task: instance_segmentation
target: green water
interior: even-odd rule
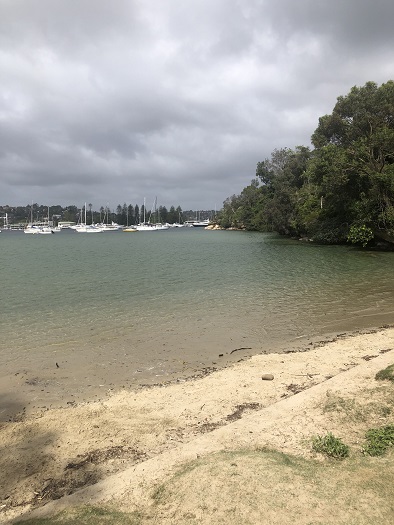
[[[235,349],[247,347],[249,354],[266,351],[340,331],[379,326],[394,320],[394,253],[371,253],[347,247],[314,246],[266,234],[184,228],[157,232],[82,234],[66,230],[51,236],[27,235],[17,231],[0,233],[1,301],[1,356],[4,373],[45,367],[54,361],[71,363],[84,368],[87,379],[93,366],[106,371],[111,364],[118,370],[128,366],[128,381],[152,374],[152,380],[182,370],[209,366],[218,361],[219,354],[229,355]],[[106,381],[106,374],[97,372],[101,381]]]

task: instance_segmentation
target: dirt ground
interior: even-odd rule
[[[394,363],[394,328],[388,327],[374,331],[336,336],[332,341],[313,347],[305,346],[305,352],[258,355],[207,375],[201,378],[138,391],[120,391],[99,402],[71,405],[66,409],[54,409],[20,417],[0,425],[0,523],[14,523],[17,519],[47,516],[83,505],[94,505],[127,513],[132,523],[240,523],[299,524],[326,523],[394,523],[394,454],[390,452],[382,458],[366,458],[361,452],[367,428],[394,424],[394,383],[375,380],[376,372]],[[311,437],[329,432],[339,437],[351,448],[350,458],[345,461],[328,460],[311,449]]]

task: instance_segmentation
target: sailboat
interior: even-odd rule
[[[33,224],[33,201],[32,203],[30,213],[31,217],[30,218],[30,222],[26,227],[23,232],[29,234],[33,234],[37,233],[37,229]]]
[[[195,227],[205,227],[209,225],[210,224],[210,220],[208,219],[204,220],[197,220],[192,222],[192,226]]]
[[[31,234],[53,234],[54,232],[50,226],[49,225],[49,206],[48,209],[48,218],[47,223],[43,222],[34,224],[33,221],[33,204],[32,202],[31,209],[31,215],[29,224],[28,224],[24,230],[24,233]]]
[[[196,215],[196,220],[191,222],[191,225],[194,227],[205,227],[209,225],[210,224],[210,220],[209,219],[201,220],[200,215],[200,211],[198,214],[198,219]]]
[[[85,216],[84,218],[85,222],[72,226],[72,229],[79,233],[99,233],[103,232],[103,229],[93,224],[89,225],[88,226],[86,222],[87,220],[86,215],[87,211],[86,202],[85,204]],[[81,217],[82,215],[82,209],[81,211]]]
[[[144,197],[144,219],[143,223],[140,223],[137,225],[135,227],[137,231],[157,231],[158,229],[157,227],[149,222],[150,221],[146,222],[146,200]]]
[[[107,205],[106,212],[105,222],[98,225],[98,227],[102,229],[102,231],[117,231],[123,228],[123,225],[120,225],[112,220],[110,224],[109,221],[109,209]]]
[[[146,222],[145,211],[145,198],[144,201],[144,222],[139,224],[134,227],[139,231],[157,231],[166,230],[170,229],[168,224],[163,224],[159,222],[159,217],[158,215],[159,213],[157,209],[157,198],[156,196],[154,201],[153,208],[153,214],[156,214],[156,210],[157,212],[157,222],[155,223],[151,223],[151,220],[152,212],[151,210],[150,216],[148,220],[148,222]]]
[[[49,215],[50,217],[49,210],[49,205],[48,208],[48,213],[47,224],[45,224],[42,226],[38,228],[38,234],[53,234],[55,233],[53,229],[49,224]]]

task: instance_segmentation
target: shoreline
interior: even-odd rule
[[[52,357],[50,367],[46,364],[41,370],[20,368],[2,377],[0,393],[0,423],[21,421],[28,417],[35,417],[53,409],[74,407],[82,403],[92,403],[106,400],[115,393],[126,390],[139,392],[148,389],[197,380],[216,372],[227,369],[237,363],[262,355],[300,353],[306,352],[339,339],[348,338],[363,334],[368,334],[394,327],[390,324],[384,324],[376,328],[363,328],[340,332],[329,332],[322,336],[302,335],[291,341],[271,344],[270,350],[245,346],[226,351],[222,350],[208,363],[200,363],[202,366],[192,365],[184,360],[184,366],[159,377],[148,375],[137,369],[133,380],[118,377],[119,369],[112,367],[102,373],[102,377],[98,379],[95,370],[90,374],[96,378],[89,377],[86,361],[84,367],[76,365],[67,368],[60,360],[60,366]],[[137,379],[139,373],[142,379]]]
[[[0,459],[1,485],[0,518],[10,519],[41,506],[38,512],[45,513],[79,501],[95,501],[100,504],[110,501],[115,496],[109,489],[113,485],[121,495],[131,483],[125,481],[126,472],[137,469],[146,483],[155,483],[159,472],[171,470],[176,462],[178,446],[187,450],[187,457],[241,444],[265,443],[266,435],[259,437],[256,430],[249,434],[254,424],[257,428],[264,409],[274,412],[287,401],[306,398],[319,388],[329,390],[331,384],[348,388],[351,384],[348,374],[370,368],[376,362],[394,362],[394,326],[386,326],[375,329],[338,334],[330,339],[307,343],[302,350],[289,349],[281,353],[258,354],[246,359],[241,358],[231,366],[197,377],[169,382],[164,385],[136,390],[125,390],[110,394],[100,400],[70,405],[66,408],[56,408],[25,416],[18,421],[7,422],[0,425],[0,443],[3,453]],[[305,455],[294,427],[290,436],[285,428],[277,428],[269,435],[274,442],[268,442],[280,450]],[[157,466],[152,471],[142,472],[151,463]],[[264,374],[273,374],[273,380],[263,381]],[[250,419],[252,427],[245,425]],[[75,494],[63,499],[70,492]],[[348,379],[341,382],[342,375]]]

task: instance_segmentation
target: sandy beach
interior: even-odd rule
[[[21,517],[46,516],[82,505],[96,505],[139,514],[141,523],[373,523],[378,514],[380,523],[389,523],[394,516],[392,504],[376,494],[374,502],[378,507],[368,505],[348,506],[345,515],[337,499],[316,501],[317,495],[305,485],[289,481],[298,503],[287,508],[273,510],[270,493],[280,483],[273,478],[268,485],[262,481],[276,472],[274,453],[288,454],[300,461],[325,462],[311,447],[311,437],[331,432],[343,438],[354,450],[353,455],[358,458],[366,428],[394,423],[394,384],[389,381],[377,383],[375,373],[394,363],[394,327],[383,327],[375,330],[338,335],[320,343],[307,343],[298,350],[243,358],[241,351],[238,361],[223,369],[214,371],[206,370],[196,377],[136,391],[124,390],[109,393],[99,401],[69,404],[67,408],[48,409],[26,414],[22,411],[10,421],[2,422],[0,428],[0,523],[12,523]],[[252,455],[261,450],[270,451],[270,466],[261,466],[265,474],[257,480],[259,460]],[[353,401],[367,416],[356,419],[344,413],[344,400]],[[260,495],[258,507],[245,505],[244,487],[254,487],[254,494]],[[391,452],[384,462],[393,477],[393,456]],[[308,511],[305,515],[295,514],[301,502]],[[158,498],[158,487],[169,492],[165,499]],[[343,472],[338,474],[338,480],[345,478]],[[185,479],[179,483],[180,471]],[[235,480],[239,489],[231,488]],[[194,465],[188,471],[184,465]]]

